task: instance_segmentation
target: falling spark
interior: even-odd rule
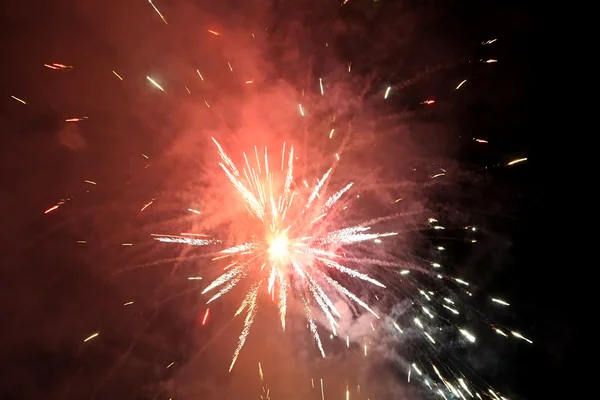
[[[304,116],[305,116],[303,108],[301,104],[298,104],[299,110],[301,115]]]
[[[471,334],[471,333],[464,329],[460,329],[459,331],[471,342],[474,343],[476,340],[475,336]]]
[[[27,105],[27,102],[13,95],[11,95],[11,99],[12,98],[17,101],[25,105]]]
[[[482,43],[482,45],[488,45],[492,44],[498,40],[496,39],[490,39],[492,40],[488,40]]]
[[[160,17],[164,23],[168,25],[167,21],[160,11],[158,9],[153,3],[152,0],[149,0],[149,2],[155,11]]]
[[[426,100],[421,103],[423,104],[430,105],[435,103],[435,100]]]
[[[164,92],[166,91],[156,82],[156,81],[151,78],[152,77],[147,76],[147,80],[148,80],[156,87],[160,90]]]
[[[65,120],[65,122],[77,122],[82,121],[88,118],[87,116],[83,116],[85,117],[77,118],[70,118]]]
[[[112,72],[119,80],[123,81],[123,79],[117,72],[113,70]]]
[[[491,299],[491,300],[496,303],[500,304],[501,305],[508,306],[511,305],[507,302],[500,299],[494,298]]]
[[[153,204],[154,200],[154,199],[150,201],[143,206],[140,211],[141,212],[145,210],[147,208],[152,204]]]
[[[124,303],[124,306],[128,306],[134,304],[134,301],[132,301]]]
[[[486,63],[496,63],[499,61],[495,59],[489,59],[484,62]]]
[[[320,91],[322,96],[324,95],[324,89],[322,81],[322,78],[319,78]]]
[[[174,361],[172,362],[166,367],[167,369],[174,365],[176,363]]]
[[[455,90],[457,90],[464,85],[467,81],[467,79],[465,79],[459,83],[456,87]]]
[[[531,340],[521,335],[521,334],[514,331],[511,331],[511,334],[516,337],[525,341],[531,344],[534,342]]]
[[[511,161],[506,164],[508,166],[509,166],[526,161],[529,159],[525,158],[520,158]]]
[[[473,140],[479,143],[481,143],[485,144],[489,143],[488,141],[483,139],[473,138]]]
[[[190,208],[188,208],[188,211],[199,215],[201,214],[201,212],[197,210]]]
[[[44,214],[47,214],[59,208],[60,205],[57,204],[57,205],[51,207],[44,212]]]
[[[329,136],[329,138],[330,140],[333,136],[335,129],[333,129],[335,128],[331,129]]]
[[[89,184],[96,185],[97,185],[97,183],[93,181],[88,180],[84,180],[84,182]]]
[[[190,277],[188,277],[188,280],[202,280],[202,277],[194,276]]]
[[[321,399],[323,400],[325,399],[324,394],[324,389],[323,380],[321,377],[320,381],[321,385]]]
[[[384,99],[387,99],[389,94],[391,90],[391,86],[389,86],[386,90],[384,95]]]
[[[204,314],[202,321],[202,322],[203,327],[206,323],[209,315],[209,312],[210,308],[207,308]]]
[[[233,72],[233,69],[230,63],[231,62],[227,62],[228,66],[230,71]]]
[[[498,328],[494,328],[494,331],[499,334],[505,337],[508,337],[508,334],[507,334]]]
[[[71,69],[74,67],[66,65],[59,63],[52,63],[50,64],[44,64],[44,66],[50,69],[56,70],[60,70]]]
[[[217,32],[218,31],[210,30],[209,28],[208,32],[216,36],[221,36],[221,33]]]
[[[202,75],[198,69],[197,70],[196,69],[197,73],[202,81],[204,81],[204,79]]]
[[[99,332],[96,332],[85,339],[84,342],[86,342],[98,336],[99,334]]]

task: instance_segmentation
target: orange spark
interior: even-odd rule
[[[56,205],[48,209],[43,213],[46,214],[47,214],[59,208],[59,205]]]
[[[218,32],[213,30],[208,30],[208,32],[216,36],[221,36],[221,33]]]
[[[204,314],[204,316],[202,322],[203,327],[206,323],[209,315],[209,312],[210,308],[207,308]]]
[[[151,200],[151,201],[147,203],[141,208],[140,212],[144,211],[144,210],[152,204],[153,204],[153,201],[155,200]]]

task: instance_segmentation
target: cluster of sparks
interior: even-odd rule
[[[294,147],[287,154],[284,143],[280,163],[274,169],[266,148],[261,152],[254,148],[255,163],[251,163],[247,154],[243,154],[245,167],[240,170],[213,137],[221,160],[219,164],[253,221],[262,228],[263,235],[250,241],[228,245],[221,240],[203,235],[182,234],[178,236],[156,235],[154,240],[196,246],[227,245],[212,260],[230,259],[223,272],[201,292],[211,295],[207,305],[226,294],[244,280],[250,280],[250,286],[235,315],[246,312],[244,324],[228,370],[232,370],[245,343],[257,313],[262,289],[278,304],[281,327],[285,330],[288,298],[292,289],[299,295],[307,324],[322,357],[325,353],[314,314],[315,308],[324,315],[330,327],[332,339],[337,336],[338,321],[341,316],[332,299],[344,298],[357,304],[372,315],[384,325],[389,324],[400,335],[406,330],[386,316],[382,319],[367,303],[332,276],[332,271],[365,282],[375,288],[386,289],[384,283],[362,272],[369,265],[398,268],[400,265],[367,256],[363,245],[360,251],[352,251],[352,245],[367,242],[381,243],[381,238],[397,235],[397,232],[377,232],[371,227],[386,218],[379,218],[356,225],[345,225],[345,218],[337,218],[337,209],[346,210],[345,203],[338,204],[353,186],[352,181],[328,196],[323,196],[334,168],[330,168],[311,186],[294,184]],[[462,372],[430,363],[431,374],[425,373],[423,362],[411,362],[408,367],[408,382],[414,372],[433,393],[445,398],[473,398],[482,399],[482,395],[495,400],[507,400],[490,386],[482,391],[466,378]],[[418,314],[411,313],[414,326],[433,347],[437,346],[435,330],[441,329],[435,320],[443,313],[434,306],[436,293],[423,287],[418,292],[421,297],[413,299],[418,309]],[[517,332],[494,324],[489,324],[493,331],[505,337],[513,337],[532,344],[530,339]],[[448,296],[436,300],[444,310],[455,316],[460,314],[458,304]],[[451,280],[470,296],[469,283],[461,279],[435,272],[434,277]],[[470,329],[455,323],[457,331],[467,343],[475,343],[477,339]],[[428,225],[435,230],[444,230],[437,219],[429,218]],[[266,388],[259,363],[264,399],[270,399],[270,391]],[[401,277],[410,274],[410,266],[402,269],[393,268]],[[511,304],[499,298],[491,298],[492,303],[505,307]],[[368,341],[362,345],[365,357],[368,353]],[[442,267],[438,262],[431,262],[434,271]],[[202,322],[204,326],[209,312],[207,307]],[[321,377],[321,395],[324,400],[323,381]],[[476,227],[466,226],[467,230],[475,232]],[[350,398],[350,389],[346,387],[346,398]],[[345,336],[346,344],[350,348],[350,338]],[[444,371],[451,374],[451,378],[443,375]],[[441,246],[437,246],[438,251],[446,250]],[[349,265],[360,265],[352,269]]]
[[[336,276],[343,276],[365,282],[374,288],[385,289],[387,284],[363,272],[367,266],[399,267],[395,264],[366,256],[362,249],[357,257],[351,246],[368,242],[379,243],[382,238],[394,236],[397,232],[378,232],[373,226],[386,219],[385,217],[350,226],[340,214],[345,210],[343,200],[355,183],[350,182],[329,193],[327,189],[335,167],[330,168],[310,186],[305,180],[298,186],[294,172],[294,147],[287,149],[284,142],[280,159],[270,160],[266,148],[260,152],[256,146],[252,155],[243,154],[244,168],[238,168],[219,143],[214,139],[225,179],[230,183],[248,212],[248,216],[263,233],[244,243],[228,243],[218,238],[195,234],[167,235],[154,235],[156,241],[197,246],[224,246],[212,260],[230,260],[219,276],[204,288],[202,293],[210,295],[207,306],[244,282],[249,282],[249,288],[235,315],[245,313],[244,324],[228,370],[233,369],[245,344],[258,311],[262,293],[266,292],[279,308],[279,325],[285,330],[288,304],[292,294],[300,299],[309,330],[322,357],[326,356],[314,311],[318,310],[325,317],[333,336],[337,336],[341,314],[334,304],[340,299],[352,302],[379,319],[379,314]],[[445,399],[448,394],[453,398],[482,398],[462,373],[453,373],[453,378],[446,378],[438,366],[431,364],[430,378],[418,363],[410,363],[408,370],[408,382],[413,374],[417,374],[430,389]],[[432,325],[436,310],[426,304],[431,301],[434,291],[418,290],[424,301],[416,301],[423,315],[413,317],[414,325],[432,345],[436,345]],[[500,336],[511,337],[531,343],[533,342],[519,333],[496,325],[490,326]],[[455,315],[459,314],[458,308],[451,298],[443,298],[439,303],[447,311]],[[258,365],[264,400],[271,400],[260,362]],[[471,344],[477,339],[467,328],[457,327],[459,333]],[[52,70],[71,70],[72,66],[60,63],[48,63],[43,66]],[[482,394],[490,399],[506,400],[489,386]],[[53,212],[72,199],[64,198],[45,210],[46,214]],[[166,92],[159,80],[146,75],[146,80],[156,89]],[[503,164],[509,167],[528,160],[523,156]],[[64,122],[77,122],[88,120],[87,116],[67,118]],[[201,325],[207,324],[211,308],[205,308]],[[151,6],[166,25],[167,19],[150,0]],[[428,223],[432,229],[445,229],[431,218]],[[387,100],[393,90],[392,86],[387,86],[382,97]],[[510,306],[505,300],[491,298],[492,302],[502,306]],[[464,287],[470,284],[458,278],[450,278],[457,284]],[[390,324],[400,335],[405,331],[395,322]],[[306,116],[306,108],[298,103],[298,111],[301,116]],[[12,99],[24,105],[29,103],[13,94]],[[495,59],[481,59],[481,63],[490,64],[497,63]],[[141,207],[142,212],[154,203],[154,198]],[[87,342],[100,336],[97,331],[86,338]],[[320,95],[325,93],[323,80],[319,79]],[[318,389],[325,400],[323,378]],[[420,104],[434,105],[437,100],[427,99]],[[468,81],[464,78],[454,89],[459,90]],[[472,138],[478,144],[488,144],[486,139]],[[408,269],[395,270],[401,276],[408,275]],[[331,140],[336,129],[332,129],[326,133]],[[429,177],[434,178],[445,176],[445,171]],[[122,81],[124,77],[112,70],[115,77]],[[220,32],[208,30],[213,36],[222,36]],[[430,264],[434,270],[442,266],[435,262]],[[202,82],[205,78],[200,71],[195,70]],[[493,39],[482,43],[488,46],[497,40]],[[350,399],[350,389],[346,388],[346,400]],[[94,181],[86,180],[85,184],[96,185]],[[189,208],[190,213],[200,214],[197,210]],[[201,280],[201,277],[189,277],[188,280]],[[251,84],[255,80],[249,78],[244,84]],[[227,66],[232,73],[233,66],[228,62]],[[438,273],[437,278],[449,278]],[[363,351],[367,357],[367,342]],[[352,65],[351,61],[347,66],[350,73]],[[123,306],[134,305],[131,300]],[[315,382],[311,379],[311,385],[315,390]]]
[[[379,318],[375,311],[355,294],[331,275],[331,270],[385,289],[385,284],[358,270],[348,267],[348,263],[377,264],[382,262],[375,259],[346,257],[343,249],[354,244],[396,235],[396,232],[375,233],[370,225],[380,220],[367,221],[363,224],[333,228],[331,215],[335,215],[337,203],[354,185],[350,182],[322,201],[325,189],[334,168],[329,168],[308,192],[294,184],[294,147],[290,148],[288,154],[283,144],[280,173],[270,165],[267,150],[261,156],[255,146],[256,165],[254,169],[244,153],[245,167],[240,171],[218,142],[213,139],[222,160],[219,164],[252,218],[264,230],[264,235],[255,240],[230,246],[220,251],[215,259],[232,258],[232,262],[225,267],[225,271],[204,289],[203,294],[215,292],[207,303],[211,303],[227,293],[244,279],[252,279],[252,284],[235,315],[246,312],[243,328],[230,367],[231,371],[245,343],[258,308],[260,290],[265,287],[274,300],[276,291],[281,325],[285,331],[289,291],[294,290],[299,294],[310,331],[323,358],[325,354],[311,305],[316,304],[327,320],[335,335],[341,314],[334,304],[332,294],[343,296]],[[176,236],[161,236],[154,239],[164,242],[202,246],[220,243],[219,239]],[[282,184],[277,179],[278,174],[284,176]]]

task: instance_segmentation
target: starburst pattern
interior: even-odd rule
[[[313,300],[327,320],[334,335],[341,313],[336,309],[332,296],[343,296],[379,318],[378,314],[330,273],[334,271],[385,289],[385,284],[358,270],[344,265],[349,262],[367,264],[377,260],[349,258],[345,256],[345,247],[398,234],[394,232],[375,232],[371,226],[382,219],[351,226],[336,226],[340,218],[334,218],[338,202],[353,186],[352,181],[322,201],[326,185],[334,169],[330,167],[310,189],[294,186],[294,147],[287,154],[284,143],[280,170],[270,170],[267,148],[261,157],[255,146],[256,163],[254,169],[244,153],[245,167],[240,171],[218,142],[213,138],[221,159],[220,166],[235,189],[251,217],[263,228],[264,235],[253,241],[239,244],[234,244],[220,251],[220,255],[234,258],[223,273],[204,289],[203,294],[217,291],[206,303],[211,303],[227,293],[245,278],[254,280],[236,314],[246,311],[244,326],[230,366],[231,371],[246,340],[258,309],[259,291],[264,285],[271,296],[278,290],[278,302],[281,325],[285,330],[288,292],[291,287],[299,294],[310,330],[322,356],[325,355],[311,306]],[[154,238],[159,241],[200,246],[218,243],[219,239],[160,236]]]

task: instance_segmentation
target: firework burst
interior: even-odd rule
[[[233,244],[219,252],[217,259],[232,258],[232,262],[225,267],[225,271],[204,289],[203,294],[216,292],[206,303],[211,303],[227,293],[245,278],[254,281],[235,315],[246,311],[244,326],[229,369],[231,371],[247,338],[258,308],[260,289],[265,287],[274,300],[276,291],[281,325],[285,331],[287,301],[291,289],[299,294],[310,331],[323,358],[325,354],[311,307],[313,300],[327,320],[334,335],[338,326],[337,320],[342,317],[331,296],[343,296],[379,318],[374,310],[349,289],[332,276],[332,271],[385,288],[383,283],[356,269],[348,267],[348,263],[377,264],[377,260],[365,258],[347,257],[345,249],[355,244],[395,235],[396,232],[375,232],[370,225],[375,224],[382,219],[369,221],[363,224],[344,226],[340,213],[338,202],[354,186],[352,181],[324,198],[327,184],[334,167],[329,168],[313,186],[294,184],[294,150],[293,145],[287,154],[284,142],[281,157],[281,167],[276,169],[269,162],[267,149],[260,153],[255,146],[254,153],[257,163],[252,164],[244,152],[245,167],[240,171],[218,142],[213,138],[221,159],[219,164],[252,218],[262,229],[262,234],[245,243]],[[174,236],[154,237],[158,241],[201,246],[219,243],[217,238],[202,239]]]

